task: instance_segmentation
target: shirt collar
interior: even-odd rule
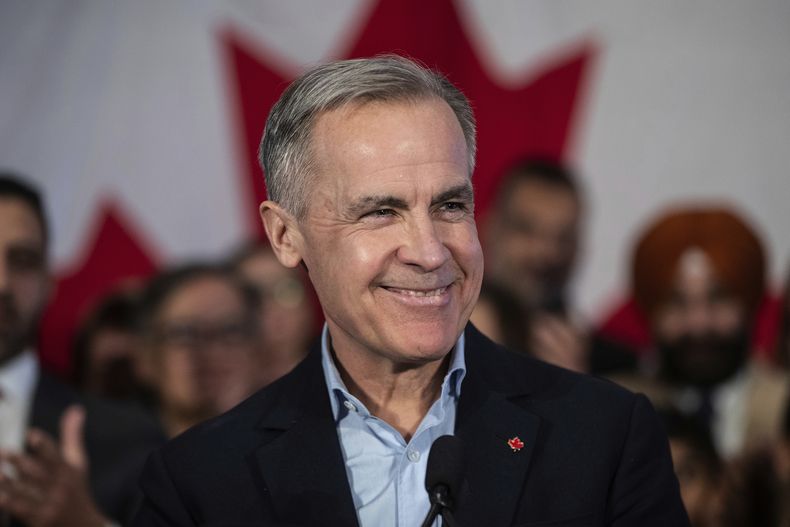
[[[33,391],[36,380],[38,376],[38,363],[34,353],[28,350],[9,360],[0,370],[0,390],[2,390],[3,398],[13,401],[21,401],[27,399]]]
[[[328,326],[324,324],[321,340],[322,363],[325,380],[328,390],[333,415],[336,421],[342,418],[345,414],[345,409],[340,405],[349,400],[364,415],[370,414],[360,401],[350,393],[340,376],[330,351]],[[465,357],[465,336],[463,331],[451,351],[450,365],[443,381],[441,389],[440,399],[453,399],[457,401],[460,396],[462,382],[466,374]]]

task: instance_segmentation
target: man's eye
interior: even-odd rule
[[[44,265],[44,261],[43,254],[39,251],[28,249],[12,249],[8,251],[6,258],[9,269],[20,272],[35,271],[42,269]]]
[[[370,212],[365,216],[378,217],[385,217],[390,216],[394,214],[394,211],[391,209],[377,209],[375,210]]]
[[[447,202],[441,205],[441,210],[444,212],[448,212],[452,213],[459,212],[464,212],[468,210],[467,205],[461,202]]]

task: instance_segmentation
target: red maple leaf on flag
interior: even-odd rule
[[[59,274],[51,301],[43,316],[38,346],[41,360],[46,369],[65,376],[70,370],[70,349],[76,328],[84,316],[98,300],[118,286],[120,282],[146,278],[155,272],[157,260],[150,248],[132,226],[132,222],[127,219],[119,205],[110,199],[101,203],[97,222],[81,259],[73,268],[66,269]]]

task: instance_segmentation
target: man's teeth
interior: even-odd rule
[[[425,297],[438,296],[444,293],[447,289],[447,287],[443,287],[438,289],[430,290],[414,290],[410,289],[388,288],[391,291],[400,294],[416,297]]]

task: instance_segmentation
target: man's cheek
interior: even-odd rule
[[[715,328],[718,333],[726,335],[731,334],[741,329],[745,324],[746,317],[741,306],[731,302],[730,304],[717,308],[714,320]]]
[[[12,296],[16,305],[16,309],[20,317],[26,321],[33,317],[39,312],[42,307],[45,292],[45,288],[38,281],[30,280],[19,280],[14,285]]]
[[[371,233],[363,239],[358,239],[352,244],[347,245],[344,249],[346,270],[351,266],[357,274],[356,279],[371,279],[383,269],[383,262],[391,255],[396,253],[401,243],[397,238],[388,233],[380,232],[377,237],[376,233]]]

